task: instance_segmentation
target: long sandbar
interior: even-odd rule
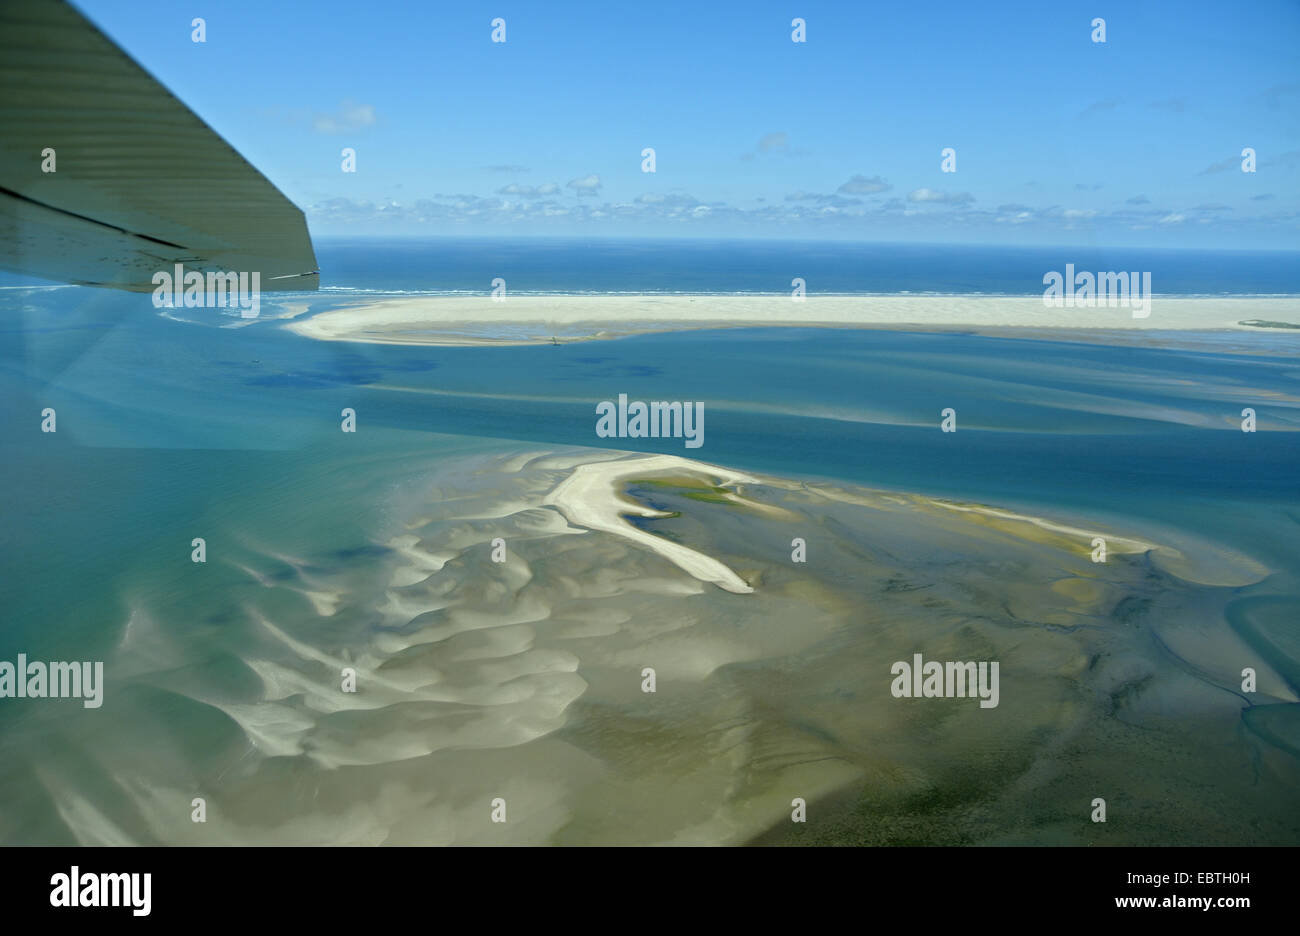
[[[1048,308],[1040,296],[1017,296],[813,295],[798,303],[788,295],[731,295],[516,295],[497,302],[486,296],[434,296],[389,298],[346,305],[295,319],[283,326],[298,334],[321,340],[440,346],[525,344],[610,338],[640,333],[713,327],[772,326],[955,329],[989,332],[1005,330],[1079,330],[1092,334],[1184,331],[1297,334],[1288,324],[1300,323],[1300,299],[1281,297],[1153,297],[1148,318],[1135,318],[1127,308]],[[1277,323],[1268,325],[1248,325],[1244,322]]]

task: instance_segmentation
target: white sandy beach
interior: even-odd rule
[[[668,516],[664,513],[630,502],[622,496],[623,481],[670,471],[685,474],[704,474],[717,480],[718,487],[738,483],[756,483],[757,479],[733,471],[670,455],[658,455],[584,463],[544,498],[543,503],[556,507],[573,524],[618,535],[656,552],[696,578],[734,593],[750,593],[754,590],[731,569],[714,558],[656,535],[640,530],[622,518],[628,514],[650,518]]]
[[[283,326],[298,334],[321,340],[449,346],[548,343],[553,336],[565,341],[613,338],[631,334],[710,327],[797,326],[987,330],[1012,329],[1110,331],[1224,331],[1299,334],[1295,329],[1250,326],[1241,322],[1261,321],[1300,324],[1300,301],[1293,298],[1226,297],[1222,298],[1153,297],[1148,318],[1135,318],[1128,308],[1046,308],[1041,297],[943,296],[810,296],[798,303],[787,295],[524,295],[497,301],[485,296],[404,297],[362,302],[297,318]]]

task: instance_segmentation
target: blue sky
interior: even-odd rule
[[[305,209],[313,234],[755,237],[1008,244],[1073,244],[1300,249],[1300,2],[1250,3],[815,3],[811,2],[589,3],[260,2],[80,0],[80,8]],[[205,17],[208,41],[192,43],[190,20]],[[1257,172],[1239,171],[1244,146],[1257,151]],[[356,148],[357,172],[341,172],[343,147]],[[941,172],[942,148],[956,149],[956,173]],[[790,41],[795,16],[806,20],[807,43]],[[640,171],[645,146],[656,149],[656,173]],[[506,43],[490,41],[495,17],[506,19]],[[1096,16],[1106,19],[1106,43],[1090,39]]]

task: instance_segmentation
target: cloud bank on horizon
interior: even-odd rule
[[[884,9],[817,2],[665,4],[623,9],[596,3],[418,5],[320,0],[311,12],[242,0],[206,4],[206,42],[191,42],[190,15],[161,0],[83,0],[82,9],[304,208],[314,234],[766,237],[997,243],[1088,243],[1180,247],[1300,249],[1300,5],[1279,0],[1253,6],[1249,17],[1206,1],[1103,9],[1096,4],[1003,2],[990,7],[951,2]]]

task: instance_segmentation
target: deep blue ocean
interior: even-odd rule
[[[505,277],[512,293],[784,293],[795,276],[804,278],[810,293],[1042,295],[1044,274],[1073,263],[1078,271],[1150,271],[1154,293],[1172,295],[1300,295],[1300,255],[1292,251],[1266,252],[1098,248],[1089,246],[1025,248],[789,241],[498,239],[408,239],[398,240],[325,238],[316,242],[322,289],[394,292],[488,292],[493,277]]]

